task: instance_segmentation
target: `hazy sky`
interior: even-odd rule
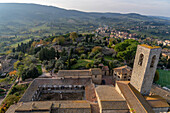
[[[62,8],[69,9],[74,9],[82,11],[91,12],[108,12],[127,13],[138,13],[147,15],[162,16],[166,16],[170,17],[170,0],[0,0],[0,3],[33,3],[47,5],[51,5]]]

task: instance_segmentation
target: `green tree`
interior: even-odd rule
[[[70,32],[70,40],[71,38],[74,43],[78,37],[77,33],[76,32],[72,32],[71,34]]]
[[[60,45],[64,44],[65,40],[66,39],[62,36],[61,36],[57,38],[59,40],[57,41],[59,45]]]
[[[134,59],[136,52],[137,46],[139,43],[137,41],[133,40],[129,39],[131,40],[126,40],[123,42],[119,43],[115,45],[114,49],[117,53],[117,57],[122,59],[128,63],[129,63]]]
[[[60,56],[60,55],[57,49],[56,56],[58,60]]]
[[[57,42],[59,40],[56,38],[54,38],[52,42],[53,43]]]
[[[25,66],[21,65],[18,67],[17,74],[20,78],[21,77],[24,69],[24,67]]]
[[[48,59],[52,60],[50,59],[55,59],[55,56],[56,54],[55,50],[52,46],[49,51],[49,54],[50,58]]]

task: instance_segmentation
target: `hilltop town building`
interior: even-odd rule
[[[102,72],[100,68],[92,68],[94,69],[84,70],[59,70],[58,75],[57,73],[57,77],[61,79],[70,78],[78,79],[81,78],[91,78],[93,83],[97,84],[101,84],[102,80]]]
[[[66,113],[128,113],[133,111],[137,113],[153,113],[168,112],[169,106],[165,99],[157,95],[147,95],[151,87],[153,79],[153,72],[155,72],[156,67],[161,49],[162,48],[148,46],[144,45],[139,45],[137,51],[134,66],[144,66],[142,67],[134,67],[131,81],[117,81],[115,87],[112,85],[98,85],[94,84],[92,76],[99,75],[99,74],[95,69],[87,70],[83,71],[82,73],[78,71],[63,71],[59,72],[60,79],[49,78],[39,79],[35,79],[28,88],[23,96],[18,103],[13,105],[8,109],[6,113]],[[139,74],[140,76],[136,75],[134,74]],[[74,77],[75,78],[69,78]]]
[[[102,72],[103,76],[109,76],[110,75],[109,68],[108,66],[103,66],[102,68]]]
[[[115,68],[113,70],[113,78],[114,76],[115,80],[120,81],[130,81],[131,76],[132,72],[132,71],[131,67],[130,67],[126,65],[121,67]]]

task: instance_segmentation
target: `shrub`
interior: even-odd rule
[[[74,59],[70,59],[71,65],[72,65],[77,63],[77,59],[73,58]]]
[[[97,53],[102,51],[102,47],[98,46],[97,46],[93,48],[92,51],[93,53]]]
[[[81,54],[80,59],[86,59],[87,58],[86,54]]]
[[[101,52],[100,52],[93,57],[96,59],[104,56],[103,55]]]
[[[91,68],[91,63],[88,63],[86,66],[87,69]]]
[[[96,54],[97,53],[91,52],[88,57],[88,59],[89,59],[93,58]]]

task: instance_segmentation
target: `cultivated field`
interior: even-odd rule
[[[159,79],[156,83],[162,86],[166,86],[166,87],[170,88],[170,71],[162,70],[159,69],[158,72],[159,70]]]

